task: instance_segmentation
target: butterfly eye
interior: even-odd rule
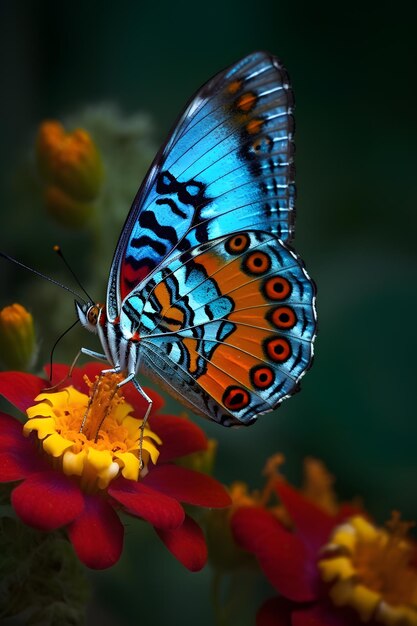
[[[250,241],[248,236],[243,234],[239,234],[230,238],[227,242],[225,246],[226,251],[230,254],[239,254],[245,251],[249,247]]]
[[[291,285],[288,280],[282,277],[273,277],[266,281],[264,286],[264,290],[267,297],[272,300],[282,300],[288,297],[291,293],[292,289]]]
[[[261,252],[257,252],[247,256],[244,262],[244,268],[249,272],[257,275],[262,274],[266,272],[270,269],[271,265],[271,261],[270,257],[265,253]]]
[[[92,305],[88,310],[87,315],[87,319],[90,324],[94,326],[97,324],[100,309],[98,305]]]

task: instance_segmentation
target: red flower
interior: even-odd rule
[[[326,512],[310,501],[281,478],[276,481],[275,488],[294,525],[294,530],[289,530],[267,509],[260,507],[248,507],[237,509],[231,520],[232,531],[239,546],[255,555],[262,571],[280,596],[268,600],[260,609],[257,616],[257,626],[356,626],[360,624],[395,626],[414,626],[417,622],[417,570],[413,564],[417,552],[413,543],[406,538],[407,525],[394,516],[389,530],[376,528],[353,508],[343,506],[335,516]]]
[[[153,407],[144,436],[143,453],[145,468],[139,474],[138,450],[139,432],[132,439],[132,429],[136,419],[144,416],[145,402],[131,385],[123,387],[123,397],[117,396],[112,410],[121,417],[111,420],[111,412],[105,411],[105,421],[89,434],[79,432],[79,421],[75,430],[71,430],[69,419],[86,411],[87,401],[80,395],[89,392],[84,376],[93,381],[103,367],[92,362],[81,368],[76,368],[69,382],[75,389],[65,388],[63,393],[39,395],[50,383],[36,376],[19,372],[0,372],[0,393],[20,410],[28,412],[30,419],[25,425],[25,438],[20,421],[0,412],[0,482],[22,481],[12,491],[12,504],[18,516],[28,525],[46,531],[65,526],[79,559],[90,568],[103,569],[115,564],[122,553],[124,528],[116,512],[120,510],[150,523],[173,555],[191,571],[197,571],[204,566],[208,554],[201,529],[192,518],[185,514],[182,503],[205,507],[224,507],[230,505],[230,498],[222,485],[207,475],[178,466],[173,462],[179,457],[206,449],[208,440],[200,428],[186,419],[158,413],[163,401],[153,390],[146,390],[153,400]],[[55,381],[64,379],[68,371],[68,366],[54,366]],[[65,433],[60,420],[67,420]],[[135,417],[126,414],[133,407]],[[36,399],[44,401],[34,407]],[[136,479],[131,479],[136,466]],[[161,440],[159,459],[157,446]],[[90,406],[88,416],[95,411]],[[107,421],[112,427],[105,428]]]

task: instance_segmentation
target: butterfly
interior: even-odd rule
[[[286,70],[277,58],[265,52],[255,52],[215,76],[193,96],[155,159],[136,196],[118,240],[109,275],[106,305],[76,302],[78,317],[85,328],[98,334],[104,355],[82,348],[82,353],[109,361],[112,367],[105,372],[127,372],[119,386],[131,381],[149,403],[148,416],[152,403],[136,378],[138,372],[146,374],[194,412],[226,426],[253,424],[258,415],[271,411],[298,389],[300,379],[311,364],[316,327],[315,287],[298,255],[289,246],[294,232],[294,144],[293,95]]]

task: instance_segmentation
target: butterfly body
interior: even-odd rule
[[[149,375],[196,412],[227,426],[253,423],[258,415],[272,410],[298,389],[299,380],[311,363],[316,324],[315,289],[300,259],[289,247],[294,223],[293,99],[286,72],[277,59],[266,53],[254,53],[210,80],[190,102],[158,156],[137,195],[120,236],[110,272],[106,305],[77,306],[81,323],[98,333],[106,357],[115,371],[126,371],[125,383],[133,379],[139,391],[144,393],[135,378],[139,371]]]

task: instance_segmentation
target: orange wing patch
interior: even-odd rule
[[[255,105],[257,101],[257,96],[252,92],[248,92],[241,95],[236,101],[235,105],[237,109],[241,111],[246,113],[250,111]]]
[[[235,94],[239,91],[242,86],[242,80],[236,80],[234,81],[233,81],[228,85],[227,90],[231,95]]]
[[[256,119],[256,118],[249,121],[246,126],[246,129],[249,134],[255,134],[259,132],[263,124],[263,120],[259,118]]]
[[[174,332],[181,330],[184,324],[184,314],[182,310],[175,306],[171,306],[171,300],[170,293],[165,283],[161,282],[155,287],[154,294],[160,304],[161,316],[164,320],[164,324],[169,330]]]

